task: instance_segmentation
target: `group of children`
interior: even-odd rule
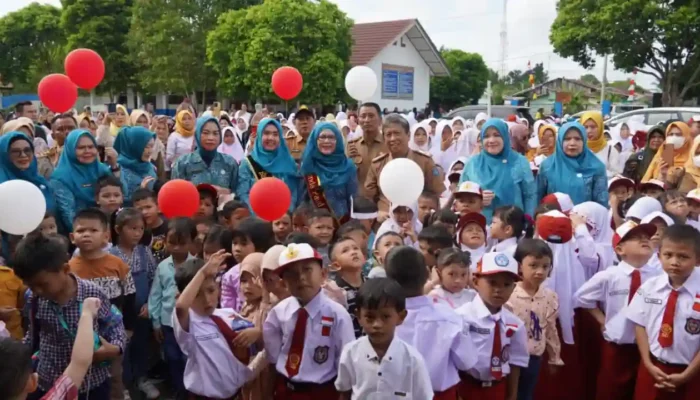
[[[8,399],[121,399],[127,389],[132,397],[158,398],[160,393],[149,377],[154,359],[163,358],[175,398],[208,399],[368,399],[372,398],[457,399],[689,399],[700,391],[700,233],[693,225],[700,207],[700,193],[691,192],[687,198],[652,188],[640,195],[622,178],[610,180],[612,211],[591,202],[574,206],[566,194],[547,195],[532,218],[515,206],[497,207],[490,222],[480,213],[488,199],[477,184],[463,181],[443,209],[438,197],[425,192],[414,205],[392,205],[389,217],[379,222],[376,205],[362,198],[353,199],[352,220],[341,225],[328,210],[302,207],[272,223],[252,217],[245,204],[233,200],[219,206],[215,188],[200,184],[200,209],[195,217],[166,220],[159,213],[156,194],[144,188],[134,193],[129,207],[124,207],[120,182],[101,181],[96,192],[98,208],[76,212],[69,240],[57,234],[56,220],[48,214],[38,231],[22,239],[13,250],[9,268],[0,268],[0,317],[16,340],[0,340],[0,386]]]

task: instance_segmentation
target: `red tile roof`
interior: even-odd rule
[[[352,34],[354,42],[350,59],[350,63],[354,66],[367,64],[383,49],[396,40],[398,36],[410,29],[418,21],[413,19],[408,19],[404,20],[386,21],[380,22],[359,24],[355,24],[352,30]]]

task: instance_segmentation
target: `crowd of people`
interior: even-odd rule
[[[0,274],[0,336],[0,399],[107,399],[142,398],[279,400],[336,399],[446,399],[689,400],[700,394],[700,135],[700,115],[689,121],[670,121],[650,129],[634,119],[608,129],[600,112],[587,112],[579,119],[548,117],[533,122],[514,114],[503,120],[480,114],[473,120],[433,118],[424,112],[386,113],[373,103],[320,118],[304,105],[288,116],[265,111],[225,113],[215,106],[199,115],[188,102],[177,108],[175,119],[117,105],[112,113],[39,115],[33,103],[21,103],[0,136],[0,184],[17,179],[34,183],[46,197],[47,213],[36,231],[20,237],[3,232]],[[380,184],[383,168],[397,157],[413,160],[424,174],[424,192],[410,204],[391,203]],[[250,203],[250,189],[265,176],[281,179],[292,193],[288,212],[272,222],[257,217]],[[191,181],[199,192],[199,208],[194,216],[167,219],[159,210],[158,190],[173,178]]]

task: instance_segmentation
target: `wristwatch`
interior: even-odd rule
[[[120,165],[117,164],[116,166],[112,166],[111,169],[112,172],[117,172],[121,170],[121,169]]]

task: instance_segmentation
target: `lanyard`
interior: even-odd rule
[[[67,333],[71,336],[74,341],[76,336],[76,335],[69,327],[64,317],[62,312],[56,305],[52,304],[51,307],[52,310],[58,319],[59,323]],[[79,303],[79,314],[82,314],[82,303]]]

